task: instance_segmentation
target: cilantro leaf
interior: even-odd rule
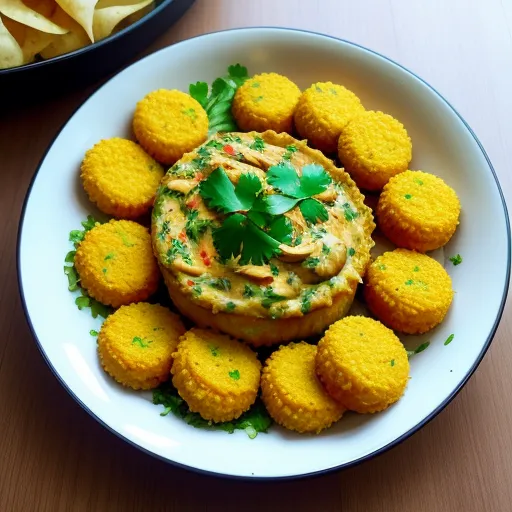
[[[295,207],[295,206],[301,200],[278,194],[273,194],[265,197],[261,202],[263,211],[269,213],[273,215],[279,215],[283,214]]]
[[[252,208],[257,196],[262,189],[262,185],[258,177],[252,173],[242,174],[236,187],[231,183],[225,171],[220,166],[208,176],[208,178],[202,181],[199,187],[202,198],[207,202],[209,207],[218,209],[223,213],[231,213],[239,211],[246,211]]]
[[[250,263],[257,265],[262,265],[278,252],[279,242],[274,239],[260,229],[244,215],[236,213],[227,218],[221,227],[213,230],[213,238],[214,244],[221,258],[227,259],[241,255],[240,264],[243,265]]]
[[[283,216],[275,217],[270,223],[268,232],[269,236],[278,241],[285,244],[289,244],[291,242],[293,233],[293,228],[291,222],[287,217]]]
[[[463,259],[460,254],[458,254],[456,255],[449,258],[449,259],[452,263],[455,267],[456,266],[462,263]]]
[[[208,84],[204,82],[198,82],[189,86],[189,92],[192,97],[198,101],[205,110],[207,114],[209,122],[209,135],[222,131],[234,131],[238,128],[231,112],[232,101],[236,91],[248,78],[247,69],[239,64],[228,67],[228,75],[220,77],[213,81],[210,94]]]
[[[299,207],[304,218],[308,223],[314,224],[320,221],[326,221],[329,216],[327,211],[324,205],[320,202],[313,198],[309,198],[300,202]]]
[[[198,219],[198,210],[190,210],[187,216],[187,220],[185,226],[185,231],[189,239],[197,243],[202,235],[211,225],[212,221],[208,219]],[[166,234],[164,228],[162,231],[164,234],[164,241]],[[168,224],[168,221],[164,221],[163,225]]]
[[[204,109],[206,106],[208,94],[208,86],[206,82],[197,82],[189,86],[189,93]]]
[[[290,163],[286,162],[283,164],[269,167],[267,174],[267,180],[269,184],[284,194],[294,197],[301,197],[302,193],[300,179],[294,167]]]
[[[261,302],[262,307],[266,308],[264,309],[269,309],[275,302],[279,302],[287,299],[286,298],[286,297],[275,293],[272,287],[268,287],[264,290],[263,294],[264,298]]]
[[[412,350],[407,350],[408,359],[409,358],[416,354],[418,354],[422,352],[428,348],[431,342],[427,341],[418,346],[416,349]]]
[[[302,167],[302,175],[300,179],[301,189],[307,197],[319,194],[327,189],[332,180],[328,174],[320,164],[310,164]]]

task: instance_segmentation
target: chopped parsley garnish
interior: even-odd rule
[[[207,114],[209,122],[209,135],[218,132],[228,132],[237,130],[237,126],[230,109],[236,91],[248,78],[247,69],[239,64],[228,66],[228,75],[217,78],[212,84],[210,91],[207,82],[198,82],[189,86],[189,92],[192,97],[198,101],[205,110]]]
[[[310,288],[306,289],[302,296],[301,301],[301,311],[304,315],[310,311],[312,305],[311,302],[311,298],[315,295],[316,291],[314,288]]]
[[[105,261],[107,261],[115,258],[115,254],[113,253],[108,253],[104,258]]]
[[[395,365],[395,361],[393,358],[390,362],[391,367],[393,367]]]
[[[126,247],[131,247],[135,246],[135,243],[131,242],[128,237],[128,236],[123,230],[119,229],[117,229],[117,233],[120,237],[123,243]]]
[[[322,247],[322,254],[326,255],[330,254],[331,250],[330,247],[325,244],[323,244]]]
[[[197,413],[191,412],[186,403],[180,396],[170,380],[153,390],[153,403],[156,405],[163,405],[164,409],[159,415],[166,416],[170,413],[183,420],[189,425],[194,427],[212,430],[222,430],[231,434],[236,430],[244,430],[250,439],[254,439],[258,433],[266,433],[272,422],[270,417],[262,402],[258,399],[254,405],[237,419],[230,422],[214,423],[204,419]]]
[[[415,282],[411,279],[407,280],[407,282],[406,280],[405,285],[409,286],[413,284]]]
[[[270,264],[270,268],[272,275],[276,277],[279,276],[279,268],[275,265],[271,263]]]
[[[173,239],[171,242],[171,246],[168,250],[166,255],[167,257],[167,261],[170,265],[178,256],[182,258],[183,261],[189,265],[193,264],[191,259],[189,250],[186,244],[177,239]]]
[[[302,266],[306,268],[313,269],[320,263],[320,258],[316,257],[307,257],[302,264]]]
[[[170,223],[169,221],[165,221],[162,223],[162,227],[157,236],[159,240],[164,241],[166,240],[167,235],[169,235],[170,231]]]
[[[91,336],[96,337],[99,335],[98,331],[94,330],[90,330],[89,333]]]
[[[246,298],[250,298],[259,295],[261,295],[261,290],[257,287],[254,285],[245,284],[244,288],[243,297]]]
[[[289,272],[289,275],[286,281],[288,283],[286,284],[292,285],[296,279],[297,277],[297,275],[293,272]]]
[[[209,280],[207,284],[212,288],[223,291],[229,291],[231,288],[231,281],[227,278],[214,278]]]
[[[454,334],[452,334],[454,333],[450,334],[446,340],[445,339],[444,345],[446,346],[450,344],[453,340],[454,338]]]
[[[188,211],[187,218],[185,227],[185,231],[189,239],[194,242],[197,243],[206,230],[212,225],[212,221],[208,219],[198,219],[198,210],[193,209]]]
[[[201,295],[202,293],[202,287],[199,285],[194,285],[192,288],[193,293],[196,297]]]
[[[378,268],[380,268],[378,269],[382,271],[386,270],[386,265],[384,264],[380,264]]]
[[[250,149],[257,150],[255,151],[263,152],[265,147],[265,143],[263,139],[260,137],[255,137],[254,142],[250,145]]]
[[[350,257],[354,256],[356,252],[354,248],[350,247],[347,252]]]
[[[218,150],[221,150],[224,146],[224,144],[218,140],[212,139],[207,144],[206,142],[205,147],[214,148]]]
[[[406,194],[404,195],[405,199],[406,199],[408,200],[412,198],[412,195],[410,194]]]
[[[236,381],[240,379],[240,373],[238,369],[236,369],[234,370],[229,372],[229,377]]]
[[[150,340],[146,340],[145,338],[142,338],[137,336],[133,338],[132,343],[133,344],[140,346],[142,348],[146,348],[154,341]]]
[[[409,358],[414,355],[422,352],[429,347],[430,343],[431,342],[427,341],[418,346],[417,348],[411,351],[407,350],[407,354]]]
[[[212,355],[212,356],[216,357],[219,356],[219,347],[210,346],[209,348]]]
[[[283,155],[283,159],[286,160],[290,160],[292,157],[294,153],[298,151],[298,149],[296,146],[292,145],[288,145],[284,154]]]
[[[269,309],[274,303],[279,302],[283,300],[286,300],[286,297],[275,293],[272,287],[266,287],[263,293],[264,298],[261,302],[262,307],[266,308],[264,309]]]
[[[452,263],[455,267],[456,266],[462,263],[463,259],[460,254],[458,254],[456,255],[449,258],[449,259]]]
[[[170,169],[169,173],[173,176],[180,178],[192,178],[196,175],[196,170],[190,166],[186,166],[182,164],[176,164]],[[175,191],[171,191],[166,187],[165,187],[169,192],[173,192],[178,193]]]
[[[352,210],[349,204],[350,203],[344,203],[342,206],[344,212],[344,216],[346,220],[350,222],[356,219],[359,215],[357,211]]]
[[[229,301],[226,305],[226,311],[230,312],[234,310],[236,307],[235,303],[234,303],[231,301]]]
[[[416,265],[413,269],[413,272],[419,272],[420,270],[421,269],[417,266]]]

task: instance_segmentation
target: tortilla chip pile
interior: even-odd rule
[[[49,59],[75,50],[102,39],[139,19],[154,7],[154,0],[0,0],[0,69],[4,69],[24,65],[40,59]]]

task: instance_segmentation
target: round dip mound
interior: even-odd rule
[[[154,249],[172,300],[180,311],[200,326],[214,328],[255,345],[267,345],[316,335],[347,313],[370,260],[371,234],[375,227],[370,209],[363,202],[364,198],[351,178],[320,152],[286,134],[267,131],[216,135],[192,152],[185,154],[166,174],[157,193],[152,218],[152,236]]]

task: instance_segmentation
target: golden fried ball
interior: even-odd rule
[[[273,130],[277,132],[291,132],[293,124],[293,115],[301,93],[297,85],[286,77],[275,73],[262,73],[248,80],[237,90],[233,100],[232,113],[240,129],[244,131],[255,131],[262,132],[266,130]]]
[[[384,410],[399,399],[404,393],[409,377],[409,365],[407,353],[401,342],[392,331],[376,320],[360,316],[349,316],[332,324],[318,344],[318,351],[316,359],[316,371],[329,394],[348,409],[361,413],[372,413]]]
[[[431,174],[420,171],[406,171],[390,180],[383,190],[378,203],[377,212],[377,218],[381,231],[397,246],[423,252],[436,249],[446,244],[454,233],[458,225],[461,206],[455,191],[445,183],[442,179]]]
[[[339,136],[352,118],[365,110],[356,94],[345,88],[345,87],[328,82],[317,82],[304,91],[300,97],[294,116],[295,125],[300,136],[307,139],[312,146],[326,153],[336,153]]]
[[[366,111],[360,113],[351,120],[342,132],[338,141],[338,155],[345,169],[351,176],[359,187],[368,190],[381,190],[390,178],[406,170],[412,158],[412,144],[406,130],[402,124],[391,116],[378,111]]]
[[[199,413],[204,419],[219,422],[229,421],[237,418],[254,403],[259,388],[261,364],[256,355],[249,347],[228,336],[208,330],[194,328],[183,335],[174,356],[175,360],[171,371],[173,375],[172,381],[181,396],[187,403],[191,411]]]
[[[322,386],[315,373],[315,360],[317,352],[317,346],[301,342],[279,347],[267,360],[263,370],[261,383],[262,399],[271,417],[279,424],[288,429],[303,433],[318,433],[340,419],[345,409],[342,405],[338,403],[328,395]]]
[[[84,188],[91,201],[95,203],[102,212],[119,218],[134,219],[139,217],[148,212],[153,203],[157,188],[164,173],[163,168],[138,145],[132,141],[120,138],[103,139],[87,152],[81,166],[81,177]]]
[[[148,229],[135,222],[126,220],[112,220],[106,224],[98,225],[86,233],[84,239],[78,247],[74,260],[76,269],[80,277],[81,286],[95,299],[104,304],[115,307],[145,300],[156,291],[160,276],[159,270],[153,254],[151,240]]]
[[[426,255],[405,249],[397,249],[380,255],[370,266],[367,272],[364,294],[368,306],[374,315],[390,328],[409,334],[420,334],[428,331],[438,325],[444,318],[451,304],[453,297],[452,283],[450,277],[442,265],[435,260]]]
[[[141,146],[151,155],[160,162],[169,165],[173,164],[186,153],[191,151],[204,142],[208,134],[208,118],[206,112],[198,102],[189,95],[177,90],[160,89],[150,93],[137,103],[133,120],[133,129],[136,137]]]
[[[162,382],[168,380],[172,363],[172,355],[176,348],[179,337],[186,331],[178,315],[159,305],[142,302],[121,307],[106,319],[100,330],[98,338],[98,350],[101,363],[106,372],[122,385],[136,389],[151,389],[156,387]]]

